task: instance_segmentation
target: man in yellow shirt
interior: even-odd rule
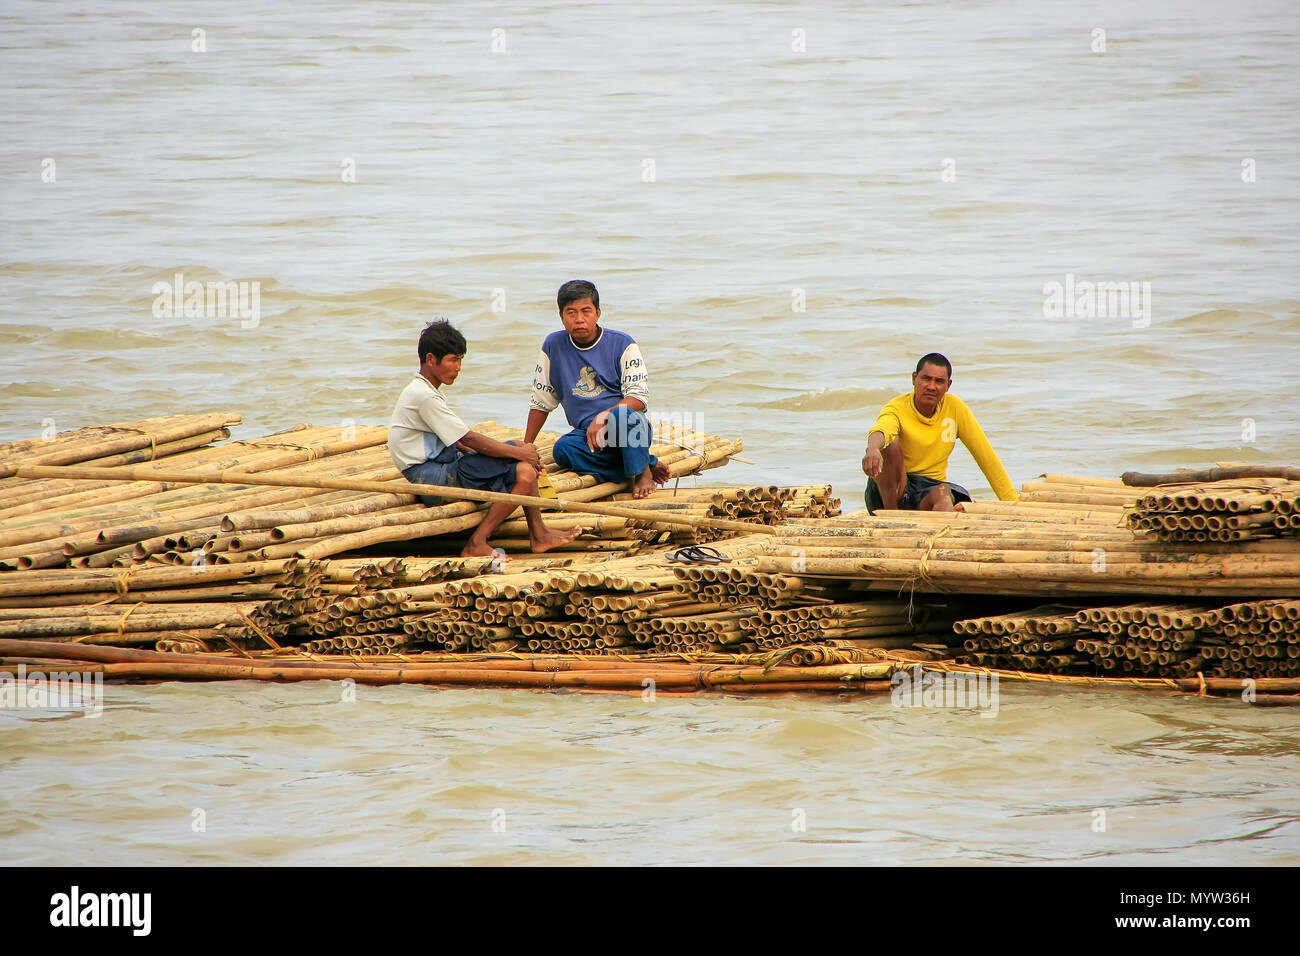
[[[951,362],[938,352],[922,356],[912,377],[914,390],[890,400],[883,408],[870,432],[862,467],[869,479],[865,495],[867,509],[873,513],[881,508],[942,511],[963,510],[960,503],[973,500],[965,488],[947,481],[947,462],[958,439],[967,447],[1000,500],[1019,500],[1010,479],[968,406],[959,398],[948,393],[952,378]]]

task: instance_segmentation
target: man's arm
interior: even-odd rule
[[[644,412],[647,406],[639,399],[630,396],[626,396],[619,401],[610,406],[596,416],[589,425],[587,431],[587,444],[592,451],[596,451],[599,447],[603,447],[602,434],[610,414],[614,408],[624,405],[635,411]]]
[[[535,446],[528,440],[521,444],[509,444],[470,430],[456,443],[463,449],[471,450],[493,457],[505,459],[513,459],[530,464],[537,468],[541,467],[539,454]]]
[[[865,474],[873,478],[879,475],[883,464],[882,450],[901,435],[901,423],[896,413],[887,405],[881,410],[875,423],[869,433],[866,452],[862,460],[862,467]]]
[[[1007,501],[1017,501],[1019,497],[1008,475],[974,415],[963,403],[961,412],[957,421],[958,429],[957,436],[969,451],[1000,500]]]
[[[884,435],[881,431],[873,430],[869,435],[865,454],[862,463],[862,468],[865,474],[873,478],[878,476],[883,466],[883,457],[882,452],[887,443]]]
[[[620,387],[623,397],[595,417],[587,429],[587,442],[590,449],[594,451],[599,447],[600,438],[611,411],[622,404],[635,411],[644,412],[648,406],[648,373],[638,345],[633,341],[624,350],[620,358]]]
[[[524,440],[527,445],[533,443],[549,415],[561,403],[551,381],[549,358],[544,350],[541,350],[535,368]]]
[[[525,443],[533,443],[544,425],[549,413],[535,408],[530,408],[528,413],[524,439]]]

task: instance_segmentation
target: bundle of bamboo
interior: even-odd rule
[[[561,659],[516,655],[424,655],[360,661],[320,660],[298,654],[251,658],[203,654],[162,653],[125,648],[0,639],[0,673],[13,675],[30,666],[65,672],[100,673],[108,680],[174,680],[178,679],[298,681],[350,679],[358,683],[377,685],[411,683],[434,685],[645,692],[651,683],[658,694],[716,691],[728,693],[821,691],[887,693],[897,662],[879,661],[800,667],[745,662],[741,659],[686,661],[665,658],[635,660],[577,656]]]
[[[644,517],[605,517],[577,513],[549,516],[546,523],[553,528],[583,527],[584,535],[557,551],[621,551],[630,554],[661,544],[684,545],[716,541],[735,532],[712,526],[712,521],[739,521],[773,526],[795,515],[821,517],[838,514],[839,500],[831,495],[829,485],[781,488],[776,486],[672,488],[659,489],[644,499],[633,499],[630,494],[618,494],[608,499],[612,504],[644,514]],[[527,526],[522,516],[505,521],[498,529],[494,544],[508,551],[528,551]],[[660,515],[704,519],[695,525],[669,524],[655,518]]]
[[[0,634],[11,636],[40,636],[74,642],[141,644],[181,640],[221,646],[271,646],[275,637],[288,634],[287,620],[324,604],[324,570],[318,563],[290,560],[248,564],[234,568],[143,568],[122,572],[69,569],[55,569],[0,576]]]
[[[1114,672],[1136,676],[1187,677],[1200,673],[1212,676],[1300,677],[1300,600],[1267,600],[1220,606],[1198,602],[1170,604],[1148,603],[1095,607],[1047,606],[1020,612],[958,621],[953,630],[965,636],[966,662],[996,668],[1013,668],[1044,673]]]
[[[6,595],[0,613],[0,637],[39,637],[43,639],[121,645],[153,644],[165,640],[241,647],[249,645],[278,648],[277,639],[288,636],[292,621],[325,603],[321,589],[324,573],[317,562],[268,562],[261,565],[241,568],[238,577],[221,575],[222,569],[213,569],[212,577],[197,578],[189,569],[145,569],[132,575],[77,577],[77,572],[42,572],[38,581],[25,574],[17,582],[0,578],[0,594]],[[24,594],[39,587],[39,596]]]
[[[1300,593],[1300,542],[1294,539],[1226,544],[1165,543],[1140,537],[1118,525],[1120,509],[1100,513],[1094,505],[1053,504],[1050,508],[1033,502],[968,505],[968,513],[883,512],[873,517],[860,513],[828,522],[781,526],[750,569],[796,581],[801,588],[811,579],[821,586],[830,578],[852,579],[873,588],[1054,597],[1084,594],[1127,594],[1285,596]]]
[[[43,487],[13,477],[20,467],[28,465],[61,465],[82,464],[111,467],[164,458],[229,438],[229,428],[243,421],[238,413],[222,411],[209,413],[172,415],[81,429],[0,444],[0,499],[6,508],[24,501],[38,500]]]
[[[239,416],[221,413],[207,416],[183,416],[118,426],[124,436],[101,441],[96,431],[85,440],[60,442],[54,452],[19,442],[14,464],[0,474],[25,475],[0,480],[0,570],[63,567],[130,567],[146,564],[229,564],[297,556],[319,559],[376,544],[467,532],[482,520],[477,501],[456,501],[432,509],[420,504],[392,465],[386,447],[386,427],[319,428],[305,425],[256,440],[185,451],[168,444],[185,437],[208,442]],[[678,477],[723,465],[742,443],[659,424],[664,442],[651,448]],[[537,443],[556,490],[576,502],[607,498],[626,487],[555,469],[550,450],[556,435],[541,435]],[[89,460],[106,451],[141,445],[173,451],[165,468],[50,467]],[[522,433],[488,422],[474,428],[500,439],[519,439]],[[662,531],[664,522],[648,522],[647,527]],[[642,512],[622,509],[638,521]],[[377,489],[366,482],[387,482]]]
[[[1136,530],[1149,531],[1163,541],[1231,542],[1300,535],[1300,482],[1278,478],[1254,478],[1199,484],[1166,486],[1142,496],[1127,517],[1128,526]]]
[[[594,673],[622,688],[634,666],[698,688],[716,684],[698,668],[762,666],[785,674],[768,689],[842,689],[838,668],[892,655],[938,664],[957,634],[966,639],[964,666],[1030,669],[1063,680],[1097,681],[1090,674],[1287,678],[1300,672],[1300,540],[1170,543],[1124,525],[1140,493],[1119,482],[1054,474],[1025,485],[1022,502],[971,502],[965,514],[889,512],[840,516],[829,487],[665,488],[640,501],[616,495],[624,488],[554,470],[548,437],[538,441],[564,508],[599,512],[547,516],[556,525],[583,524],[591,533],[567,553],[513,557],[505,568],[495,558],[342,556],[360,548],[444,534],[450,543],[481,519],[475,499],[426,509],[398,482],[378,427],[347,432],[301,426],[257,441],[175,451],[172,472],[128,470],[134,482],[108,482],[119,471],[87,473],[67,493],[37,465],[0,479],[0,566],[33,568],[0,577],[0,639],[46,637],[45,645],[74,645],[62,658],[115,675],[259,676],[368,673],[376,682],[400,681],[411,667],[467,684],[502,670],[528,672],[526,687],[539,669],[576,671],[572,684],[537,681],[537,686],[591,687]],[[679,475],[725,463],[741,443],[666,428],[655,451]],[[682,565],[668,561],[665,547],[761,530],[726,540],[721,564]],[[153,645],[166,658],[97,657],[93,645]],[[1019,595],[1077,600],[1079,604],[1014,611]],[[519,433],[488,422],[475,428],[502,439]],[[1112,608],[1099,602],[1120,593],[1143,603]],[[518,518],[500,533],[527,534]],[[92,436],[89,453],[103,452],[101,436]]]
[[[203,564],[286,557],[292,553],[254,555],[251,551],[227,560],[228,546],[203,548],[220,534],[224,517],[231,521],[320,495],[316,490],[238,485],[182,483],[171,478],[150,479],[150,470],[130,469],[96,470],[91,478],[77,478],[88,472],[75,468],[65,472],[73,478],[37,478],[45,497],[18,512],[0,511],[0,569],[55,567],[127,567],[146,563]],[[211,468],[224,469],[233,466],[250,473],[298,466],[319,473],[385,477],[394,471],[384,449],[386,428],[357,428],[355,433],[306,426],[253,441],[239,441],[174,455],[168,462],[168,472],[182,475]],[[335,494],[325,499],[328,506],[365,511],[377,504]],[[20,466],[19,472],[43,472],[43,467]],[[414,504],[415,497],[403,495],[395,503]],[[122,474],[141,476],[139,481],[120,481]]]

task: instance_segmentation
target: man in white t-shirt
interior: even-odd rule
[[[388,446],[393,462],[406,479],[414,483],[453,486],[537,496],[541,462],[536,446],[530,443],[502,442],[470,430],[448,405],[439,387],[453,383],[459,374],[466,347],[464,336],[444,319],[427,325],[418,341],[419,372],[400,394],[390,422]],[[491,556],[488,537],[518,506],[507,503],[493,503],[461,553],[466,556]],[[582,530],[577,527],[564,532],[548,530],[537,507],[524,508],[532,552],[542,552],[574,540]],[[439,504],[437,497],[421,496],[425,504]]]

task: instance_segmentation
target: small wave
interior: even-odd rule
[[[241,153],[191,154],[186,153],[158,156],[160,160],[171,162],[221,163],[254,158],[259,154],[255,152],[239,152]]]
[[[80,274],[85,270],[80,264],[72,263],[36,262],[12,262],[0,265],[0,275],[21,275],[30,274],[34,275],[51,274]]]
[[[1280,317],[1270,313],[1255,311],[1242,311],[1230,309],[1216,309],[1179,318],[1163,323],[1166,327],[1199,331],[1228,332],[1239,332],[1256,330],[1263,326],[1284,327],[1293,328],[1295,324],[1293,317]]]
[[[141,348],[160,348],[176,346],[176,337],[155,335],[128,328],[112,329],[78,329],[55,331],[44,341],[53,348],[81,351],[94,351]],[[125,357],[119,354],[115,360],[119,360]],[[192,330],[187,330],[186,334],[192,334]]]
[[[356,45],[348,45],[341,47],[335,48],[329,52],[379,53],[411,53],[410,49],[402,46],[392,45],[373,45],[364,47]]]
[[[61,390],[59,386],[46,382],[11,382],[0,386],[0,397],[5,399],[14,398],[20,399],[31,398],[53,398],[60,397]]]
[[[1028,206],[1018,203],[996,203],[990,202],[948,207],[936,210],[927,214],[929,218],[945,219],[958,219],[977,216],[1006,214],[1011,215],[1022,213],[1028,211]]]
[[[694,305],[702,308],[711,309],[738,308],[743,307],[761,308],[765,305],[770,306],[773,299],[750,295],[752,296],[713,296],[695,301]],[[786,317],[783,313],[782,317]]]
[[[906,307],[932,307],[939,303],[927,300],[914,299],[906,297],[884,297],[880,298],[862,300],[862,304],[875,305],[901,306]]]
[[[846,178],[835,174],[786,171],[767,171],[715,177],[712,181],[728,183],[818,182]],[[853,177],[853,181],[857,182],[857,177]]]
[[[32,325],[14,325],[12,326],[0,326],[0,345],[17,345],[26,344],[37,341],[50,331],[47,327]]]
[[[849,387],[840,389],[820,389],[785,397],[771,402],[759,403],[758,407],[801,412],[832,411],[844,411],[862,409],[876,410],[899,393],[894,389]]]

